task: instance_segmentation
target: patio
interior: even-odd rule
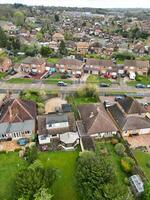
[[[5,152],[14,151],[15,149],[19,149],[20,147],[15,140],[12,141],[0,142],[0,151],[7,151]]]
[[[52,112],[56,112],[56,108],[61,108],[61,105],[66,103],[66,101],[61,99],[62,98],[55,97],[57,98],[53,98],[47,101],[45,105],[45,113],[47,114]]]
[[[130,147],[136,149],[134,148],[142,147],[146,147],[148,152],[150,153],[150,134],[144,134],[146,135],[141,135],[129,137],[124,137],[125,141],[126,139],[130,145]]]

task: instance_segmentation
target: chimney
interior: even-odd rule
[[[12,119],[13,115],[12,111],[11,106],[8,107],[9,115],[10,119]]]

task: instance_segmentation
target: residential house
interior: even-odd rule
[[[6,57],[0,57],[0,72],[5,72],[12,66],[12,62],[11,59],[10,59]]]
[[[89,43],[87,42],[77,42],[76,45],[77,49],[77,53],[83,55],[87,54],[88,52],[89,47]]]
[[[32,72],[41,74],[45,72],[46,68],[46,62],[43,58],[35,57],[28,57],[26,58],[22,61],[20,66],[21,70],[27,73],[28,73]]]
[[[19,99],[13,99],[7,98],[0,106],[0,139],[1,141],[10,140],[15,140],[20,138],[29,137],[27,138],[31,137],[31,135],[35,133],[35,129],[36,121],[35,122],[36,116],[36,104],[30,101],[27,101]]]
[[[58,143],[57,148],[60,147],[65,150],[71,150],[75,148],[79,143],[79,136],[77,132],[76,133],[75,119],[73,113],[69,112],[64,112],[66,113],[60,112],[56,112],[54,113],[50,113],[46,115],[38,116],[38,135],[39,145],[44,145]]]
[[[52,40],[56,42],[60,42],[60,41],[64,40],[64,35],[60,33],[54,33],[52,37]]]
[[[68,72],[70,74],[74,74],[74,75],[78,74],[82,74],[83,70],[83,65],[82,61],[79,60],[74,58],[64,58],[60,60],[56,65],[56,67],[58,70],[59,71],[63,73],[64,72]]]
[[[3,30],[8,32],[12,30],[15,30],[16,28],[16,27],[12,22],[0,20],[0,26]]]
[[[124,65],[124,71],[127,73],[134,72],[139,74],[140,75],[146,75],[148,74],[149,66],[149,61],[145,61],[133,60],[125,60]]]
[[[108,112],[115,123],[119,130],[122,134],[123,138],[125,136],[131,136],[135,135],[146,134],[150,133],[150,120],[148,116],[144,107],[136,100],[131,97],[124,97],[123,99],[119,100],[117,104],[112,105],[107,108]]]
[[[87,135],[88,136],[96,138],[111,137],[116,134],[118,129],[107,113],[105,109],[103,104],[84,104],[86,105],[82,105],[78,106],[78,110],[84,127],[85,131]]]
[[[85,60],[84,71],[85,73],[96,74],[106,74],[104,73],[112,71],[113,67],[113,62],[110,60],[105,60],[91,59],[87,59]]]

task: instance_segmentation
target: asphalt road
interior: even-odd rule
[[[30,89],[47,90],[51,91],[50,90],[63,92],[68,93],[76,91],[76,90],[84,85],[85,84],[75,84],[69,85],[66,87],[60,87],[56,85],[50,84],[44,84],[39,82],[31,84],[12,84],[4,82],[1,82],[0,85],[0,93],[3,93],[7,91],[8,90],[13,91],[11,92],[17,93],[21,91],[21,90]],[[142,89],[138,89],[134,87],[132,87],[125,85],[120,85],[122,86],[116,85],[115,84],[110,87],[106,88],[99,88],[100,93],[115,92],[123,92],[127,93],[128,92],[142,94],[145,96],[150,96],[150,89],[145,89],[147,88]]]

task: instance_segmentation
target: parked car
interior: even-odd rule
[[[149,84],[145,86],[148,88],[150,88],[150,85]]]
[[[8,70],[7,73],[9,75],[15,75],[17,72],[12,68]]]
[[[143,84],[136,84],[136,86],[134,87],[139,88],[143,88],[147,87]]]
[[[100,83],[100,87],[110,87],[110,84],[106,83]]]
[[[118,101],[123,99],[125,97],[123,96],[116,96],[115,99],[115,101]]]
[[[57,84],[57,86],[67,86],[67,83],[63,82],[64,81],[59,81]]]

